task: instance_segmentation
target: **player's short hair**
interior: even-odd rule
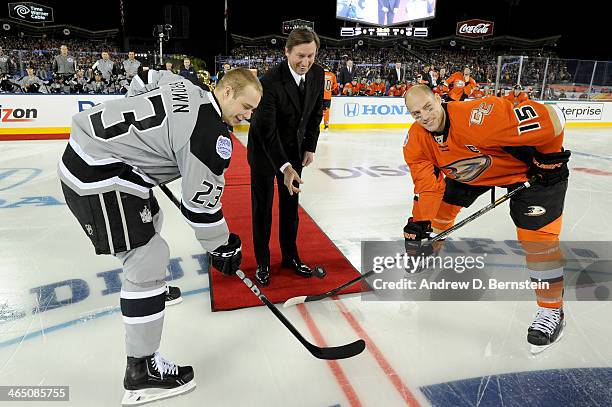
[[[263,89],[261,83],[253,72],[246,68],[235,68],[228,71],[220,80],[217,87],[221,87],[230,86],[234,91],[234,98],[240,95],[246,86],[252,86],[261,96],[263,93]]]
[[[304,27],[300,27],[293,30],[289,35],[286,42],[285,46],[290,53],[294,47],[302,44],[306,44],[310,43],[314,41],[316,46],[317,51],[320,47],[320,40],[318,36],[312,29]]]

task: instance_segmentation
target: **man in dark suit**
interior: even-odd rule
[[[348,59],[345,66],[341,67],[337,79],[338,84],[340,89],[339,90],[340,94],[342,94],[343,89],[345,85],[352,82],[352,80],[356,78],[355,68],[352,60]]]
[[[279,237],[282,255],[282,266],[289,268],[302,277],[312,277],[312,270],[300,260],[297,247],[299,184],[304,183],[301,179],[302,168],[312,163],[320,131],[319,126],[322,119],[324,79],[324,69],[313,62],[320,45],[320,40],[314,31],[306,28],[299,28],[292,31],[287,40],[285,48],[286,60],[268,71],[261,80],[264,90],[262,100],[251,121],[248,140],[248,159],[251,170],[251,189],[254,249],[258,265],[255,277],[259,284],[266,285],[270,284],[270,258],[269,243],[272,219],[272,205],[274,193],[274,179],[277,179],[279,199]]]
[[[401,82],[405,80],[405,74],[403,69],[402,68],[402,64],[399,60],[395,64],[394,68],[391,69],[388,75],[388,77],[389,87],[394,86],[399,82]]]

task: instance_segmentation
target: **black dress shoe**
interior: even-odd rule
[[[267,265],[258,265],[255,275],[255,280],[260,284],[264,286],[268,286],[270,282],[270,267]]]
[[[309,278],[307,277],[312,277],[313,274],[311,269],[307,265],[303,263],[298,258],[294,258],[289,260],[283,260],[281,264],[284,267],[294,270],[295,274],[300,275],[298,276]]]

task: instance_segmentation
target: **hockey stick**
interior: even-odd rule
[[[366,345],[364,340],[360,339],[354,342],[344,345],[336,347],[318,347],[307,341],[303,336],[289,321],[279,310],[260,290],[240,269],[235,273],[254,295],[256,295],[296,338],[301,342],[313,356],[320,359],[331,360],[350,358],[359,354],[365,349]],[[160,184],[159,187],[177,207],[180,211],[181,205],[178,200],[165,184]]]
[[[535,176],[518,187],[497,199],[473,214],[464,219],[450,228],[442,232],[431,239],[425,240],[422,243],[430,244],[443,239],[460,228],[493,209],[517,194],[533,185],[538,180]],[[346,288],[350,286],[366,279],[375,273],[374,269],[367,272],[340,286],[325,293],[315,295],[294,297],[287,300],[282,306],[286,308],[302,303],[316,301],[331,297]]]

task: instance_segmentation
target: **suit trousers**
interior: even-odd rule
[[[286,260],[299,257],[296,244],[299,220],[298,211],[298,194],[290,195],[284,184],[284,175],[278,171],[275,175],[264,175],[251,172],[251,187],[253,238],[255,255],[258,265],[270,265],[270,257],[269,242],[271,233],[272,217],[272,209],[274,194],[274,178],[277,180],[279,199],[279,238],[282,258]],[[302,168],[294,168],[301,177]]]

